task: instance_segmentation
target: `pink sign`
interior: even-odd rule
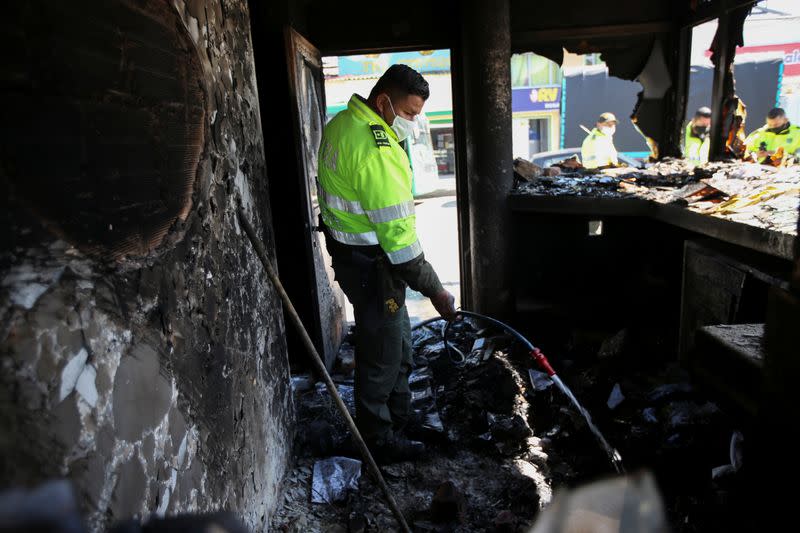
[[[736,56],[742,56],[750,53],[773,52],[782,52],[784,57],[784,76],[788,77],[795,76],[800,76],[800,42],[790,43],[766,45],[737,47]],[[711,53],[707,50],[706,57],[710,57]]]

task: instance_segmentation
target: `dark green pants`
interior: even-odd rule
[[[390,435],[393,429],[399,429],[405,425],[409,418],[411,397],[408,380],[412,364],[412,355],[410,322],[405,304],[405,284],[392,276],[387,264],[355,253],[332,255],[334,271],[341,287],[354,307],[356,332],[355,377],[356,423],[364,438],[371,441],[382,441]]]
[[[394,317],[379,318],[373,313],[356,311],[356,357],[355,380],[356,418],[359,429],[366,440],[383,440],[392,429],[399,429],[405,425],[409,418],[411,397],[408,380],[412,362],[410,325],[406,307],[397,310]]]

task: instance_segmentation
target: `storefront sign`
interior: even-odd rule
[[[784,71],[784,76],[790,77],[793,76],[800,76],[800,43],[796,42],[794,43],[789,43],[751,46],[737,47],[736,52],[736,58],[741,59],[746,58],[747,54],[757,53],[774,52],[779,53],[783,55]],[[711,52],[706,50],[705,56],[710,58]]]
[[[542,111],[560,110],[561,90],[561,86],[544,86],[542,87],[512,89],[512,112]]]
[[[800,75],[800,43],[787,43],[785,44],[755,46],[737,47],[736,56],[740,57],[748,53],[771,52],[781,52],[784,57],[784,76],[796,76]]]
[[[405,52],[397,53],[348,56],[339,56],[338,61],[338,76],[347,76],[380,75],[387,70],[390,65],[398,63],[407,65],[421,73],[450,71],[450,50],[433,50],[431,51]]]

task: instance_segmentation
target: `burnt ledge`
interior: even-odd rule
[[[567,196],[555,196],[511,194],[509,198],[509,207],[512,212],[524,212],[581,215],[616,216],[646,216],[659,221],[732,244],[780,258],[793,260],[793,251],[794,235],[784,233],[698,213],[677,205],[662,204],[654,201],[638,198],[615,198]]]

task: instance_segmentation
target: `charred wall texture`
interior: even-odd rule
[[[0,86],[5,106],[0,154],[0,481],[1,486],[32,485],[50,477],[69,477],[79,492],[88,521],[95,530],[128,516],[228,508],[239,513],[256,529],[268,519],[287,460],[293,416],[281,305],[236,219],[239,203],[261,231],[269,249],[274,251],[247,3],[243,0],[175,1],[145,0],[96,0],[81,3],[34,1],[9,5],[0,27],[7,59],[0,68]]]

